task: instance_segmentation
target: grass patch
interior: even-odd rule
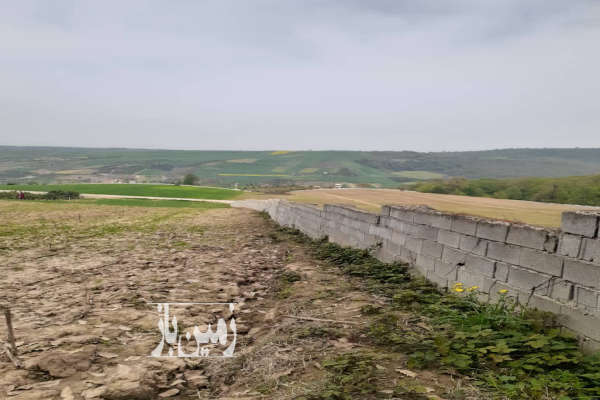
[[[279,299],[285,299],[292,295],[292,285],[296,282],[301,280],[301,275],[295,272],[291,271],[284,271],[277,276],[276,282],[276,286],[275,290]]]
[[[44,191],[73,191],[85,194],[131,195],[134,196],[145,196],[175,198],[219,199],[232,199],[241,195],[242,191],[220,188],[189,186],[161,185],[145,184],[53,184],[51,185],[0,185],[0,189],[7,190]]]
[[[519,307],[503,295],[496,304],[480,303],[474,291],[465,296],[440,291],[433,285],[420,278],[411,278],[406,267],[398,264],[386,264],[372,257],[368,251],[344,248],[326,241],[314,241],[297,231],[284,228],[280,229],[299,242],[309,245],[314,256],[340,268],[344,273],[364,279],[366,288],[389,299],[389,307],[376,313],[366,333],[368,340],[386,350],[405,353],[410,357],[408,365],[412,368],[434,368],[471,377],[475,384],[501,398],[510,399],[600,399],[600,355],[584,355],[578,347],[576,339],[561,334],[551,315]],[[344,381],[356,379],[351,370],[361,370],[357,360],[338,361],[331,367],[343,376],[332,380],[336,386],[311,399],[347,399],[357,388],[344,389]],[[413,313],[417,319],[424,317],[430,329],[413,329],[394,314],[400,311]],[[366,314],[372,313],[373,309],[365,309]],[[362,397],[370,398],[365,392]],[[361,366],[369,363],[363,360]]]
[[[325,361],[321,364],[327,372],[327,380],[323,389],[318,393],[299,398],[305,400],[345,400],[373,398],[377,391],[377,387],[375,383],[377,371],[373,355],[358,353],[348,353]]]

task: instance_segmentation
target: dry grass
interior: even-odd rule
[[[568,210],[591,208],[581,206],[499,199],[424,193],[386,189],[320,189],[312,190],[295,191],[283,198],[293,201],[321,204],[347,204],[377,213],[382,205],[425,205],[443,211],[468,214],[551,227],[560,227],[561,213]]]

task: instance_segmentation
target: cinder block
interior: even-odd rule
[[[600,349],[600,341],[594,340],[590,338],[586,337],[585,337],[581,340],[580,344],[582,351],[586,354],[592,354],[597,353]]]
[[[442,257],[442,261],[447,264],[454,266],[459,265],[464,265],[467,253],[463,251],[452,248],[453,247],[444,246]]]
[[[441,259],[443,249],[442,245],[436,242],[428,240],[424,240],[422,246],[421,250],[421,254],[431,257]]]
[[[406,232],[408,235],[416,237],[416,238],[432,240],[437,241],[438,229],[430,226],[422,225],[417,225],[405,223]]]
[[[501,242],[505,242],[507,237],[510,224],[502,221],[480,220],[477,225],[477,231],[475,236],[485,239]]]
[[[563,278],[565,280],[585,286],[595,288],[600,288],[600,266],[599,266],[583,261],[569,259],[565,259]]]
[[[546,241],[544,244],[544,250],[550,253],[556,253],[558,244],[558,237],[556,233],[555,232],[551,232],[548,236]]]
[[[397,219],[401,221],[412,223],[414,222],[414,211],[406,208],[394,206],[390,206],[390,217]]]
[[[600,265],[600,239],[589,239],[587,238],[583,240],[583,246],[582,257],[584,260],[592,262],[596,264]]]
[[[426,278],[430,281],[434,283],[439,287],[443,289],[448,287],[448,281],[447,277],[440,276],[433,271],[427,271],[427,273]]]
[[[403,262],[402,255],[403,251],[406,251],[404,247],[397,244],[393,242],[384,240],[381,247],[377,252],[378,258],[385,262]]]
[[[450,247],[459,248],[461,236],[459,233],[454,232],[442,229],[439,229],[437,241],[442,244]]]
[[[508,264],[501,262],[496,262],[496,267],[494,276],[496,280],[500,281],[501,282],[507,282],[508,278],[509,270],[510,266]]]
[[[454,264],[450,264],[437,260],[436,259],[434,269],[436,274],[441,277],[452,280],[457,281],[457,273],[459,266]]]
[[[382,239],[389,240],[391,240],[393,231],[390,229],[386,227],[379,225],[371,225],[370,224],[368,233],[372,235],[376,235]]]
[[[406,228],[407,223],[403,221],[397,219],[391,218],[389,218],[384,221],[385,226],[397,232],[406,233],[407,229]]]
[[[582,211],[567,211],[562,213],[562,220],[561,227],[563,232],[585,236],[591,238],[596,236],[598,228],[598,215],[597,213]]]
[[[566,303],[572,301],[574,298],[574,288],[573,284],[567,281],[558,279],[551,281],[550,293],[550,297],[561,302]]]
[[[422,253],[422,249],[423,239],[415,238],[409,236],[406,240],[404,246],[405,247],[409,250],[413,252],[418,254]]]
[[[381,243],[382,239],[377,236],[366,233],[365,235],[364,233],[364,243],[361,243],[361,245],[359,248],[365,249],[372,248],[377,245]]]
[[[420,224],[427,225],[438,228],[447,230],[451,229],[452,221],[452,217],[449,215],[434,211],[416,210],[414,216],[414,224]]]
[[[564,259],[563,257],[531,249],[523,248],[521,251],[519,265],[536,270],[537,271],[549,274],[554,276],[561,277],[563,270],[563,263]]]
[[[465,235],[461,235],[460,243],[459,245],[459,249],[482,256],[486,256],[488,244],[489,242],[483,239],[473,236]]]
[[[539,310],[541,311],[550,312],[558,315],[560,313],[562,305],[561,304],[546,296],[542,296],[535,294],[528,297],[528,301],[526,306],[530,308]]]
[[[594,310],[598,310],[598,297],[600,292],[596,290],[590,289],[583,287],[576,287],[577,299],[577,305],[585,306],[587,308]]]
[[[561,255],[575,258],[579,257],[582,241],[582,237],[578,235],[574,235],[566,233],[561,234],[558,249],[558,253]]]
[[[518,225],[514,224],[510,226],[506,242],[510,244],[518,245],[535,249],[544,250],[546,242],[549,236],[549,232],[545,229],[526,225]]]
[[[510,264],[518,265],[520,261],[520,256],[522,248],[517,246],[511,245],[507,245],[502,243],[494,242],[488,242],[487,257]]]
[[[494,286],[495,281],[491,278],[478,274],[476,270],[471,270],[469,266],[467,266],[458,268],[457,281],[463,284],[465,288],[477,286],[477,291],[485,293],[489,293],[491,288]]]
[[[400,245],[404,246],[408,237],[406,234],[396,231],[392,230],[392,235],[391,240],[399,245]]]
[[[477,228],[477,224],[479,219],[469,216],[455,215],[453,218],[451,230],[460,233],[467,235],[475,236]]]
[[[465,265],[467,268],[467,270],[477,275],[486,276],[490,278],[494,277],[496,262],[487,258],[471,254],[467,254],[465,261]]]
[[[387,205],[383,205],[381,208],[380,216],[383,217],[388,217],[390,216],[391,206]]]
[[[517,288],[529,293],[534,293],[540,295],[548,295],[550,284],[551,276],[533,271],[513,266],[509,270],[508,283],[509,285]]]
[[[503,282],[496,281],[494,285],[490,290],[490,301],[497,301],[500,297],[504,296],[508,298],[515,300],[513,301],[518,301],[520,296],[526,300],[528,296],[524,294],[524,292]]]
[[[418,254],[420,255],[417,255],[416,266],[417,266],[422,270],[432,270],[432,272],[435,268],[435,261],[438,259],[421,254]]]
[[[409,265],[415,265],[417,257],[417,253],[414,252],[405,247],[403,247],[402,246],[400,255],[399,260]]]
[[[566,306],[563,306],[557,320],[561,325],[566,327],[577,333],[588,337],[594,340],[600,341],[600,319],[593,315],[582,310]]]
[[[347,206],[342,205],[326,204],[322,210],[327,214],[335,214],[340,215],[352,220],[358,220],[363,222],[375,224],[379,223],[379,215],[363,211]]]
[[[381,216],[379,225],[387,228],[391,228],[391,225],[393,221],[397,221],[396,220],[388,216]]]

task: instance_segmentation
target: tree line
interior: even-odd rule
[[[502,179],[476,179],[454,178],[443,180],[435,180],[417,183],[409,188],[421,192],[462,195],[481,197],[485,197],[546,202],[600,206],[600,174],[591,176],[579,176],[556,178],[524,178]]]

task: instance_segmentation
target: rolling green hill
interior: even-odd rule
[[[481,178],[497,178],[533,176],[554,177],[600,173],[600,149],[510,149],[486,151],[423,153],[405,151],[391,152],[326,151],[203,151],[26,147],[0,146],[0,183],[62,183],[112,183],[118,181],[129,181],[153,183],[172,183],[178,181],[188,172],[200,177],[199,184],[230,187],[237,183],[241,187],[258,184],[279,185],[313,185],[330,186],[335,183],[368,184],[386,187],[395,187],[411,182],[452,177]]]

